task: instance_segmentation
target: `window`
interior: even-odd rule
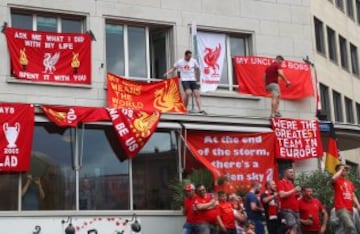
[[[319,53],[324,54],[325,54],[325,48],[324,35],[323,22],[318,19],[315,16],[314,18],[314,22],[315,36],[316,48]]]
[[[13,9],[11,12],[11,26],[17,28],[37,31],[54,32],[75,33],[84,32],[84,16],[76,16],[60,14],[39,12],[27,12],[19,10]]]
[[[334,107],[335,121],[338,122],[343,122],[343,109],[342,105],[341,94],[335,91],[333,91],[333,101]]]
[[[335,0],[336,5],[340,10],[344,11],[344,0]]]
[[[347,15],[351,18],[354,19],[354,9],[353,0],[346,0]]]
[[[179,177],[178,168],[178,156],[177,141],[175,132],[171,131],[165,132],[157,132],[151,137],[149,141],[137,156],[132,161],[133,183],[133,208],[136,210],[168,210],[172,209],[172,191],[169,187],[170,182]]]
[[[18,174],[8,173],[3,173],[1,174],[0,187],[0,211],[11,211],[18,210],[18,190],[19,176]]]
[[[95,126],[88,125],[87,124],[82,136],[84,140],[82,159],[82,167],[80,171],[79,206],[79,210],[128,210],[130,207],[129,172],[129,161],[124,158],[118,158],[118,153],[121,149],[117,143],[117,137],[115,134],[112,126]]]
[[[323,120],[330,120],[331,118],[331,111],[329,95],[329,88],[326,86],[322,84],[320,84],[320,91],[321,105],[321,109],[324,115],[325,114],[326,114],[326,118]]]
[[[357,76],[359,75],[359,67],[358,54],[357,47],[354,45],[350,43],[350,51],[351,61],[352,73]]]
[[[347,43],[346,39],[339,35],[339,41],[340,55],[341,65],[344,69],[348,70],[348,56],[347,47]]]
[[[22,210],[71,210],[75,209],[75,171],[73,170],[74,146],[74,133],[73,129],[66,129],[57,127],[52,124],[38,124],[35,128],[32,150],[31,166],[28,173],[22,175],[22,189],[21,193],[22,199]]]
[[[355,3],[356,4],[357,22],[360,23],[360,0],[356,0]]]
[[[169,58],[171,53],[170,43],[171,39],[171,26],[167,25],[148,25],[130,24],[118,22],[112,22],[108,21],[106,24],[106,61],[107,71],[118,75],[135,78],[149,79],[150,78],[162,78],[163,73],[171,66]]]
[[[327,26],[327,31],[328,49],[329,59],[336,63],[337,63],[337,50],[336,41],[335,32],[332,28],[328,27]]]
[[[353,108],[353,101],[350,99],[346,97],[345,98],[345,103],[346,119],[347,123],[354,123]]]
[[[356,103],[356,107],[357,119],[357,123],[360,124],[360,103]]]
[[[228,34],[226,37],[226,47],[227,47],[224,61],[224,65],[219,85],[219,89],[224,89],[232,91],[237,89],[237,78],[233,67],[232,58],[239,55],[250,55],[250,35],[242,34]]]

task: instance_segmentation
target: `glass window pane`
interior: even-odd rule
[[[68,19],[62,19],[61,22],[62,28],[62,32],[67,33],[81,33],[82,31],[82,20]]]
[[[129,165],[127,160],[121,162],[118,156],[121,149],[112,126],[86,126],[84,133],[84,141],[82,161],[82,167],[80,171],[80,190],[79,205],[81,210],[126,210],[130,208],[129,193]]]
[[[236,37],[230,37],[230,46],[231,58],[238,55],[246,55],[246,51],[245,40],[244,38]],[[236,85],[238,84],[234,67],[233,68],[233,84]]]
[[[107,71],[118,75],[125,75],[124,56],[124,36],[123,31],[124,29],[122,25],[120,25],[106,24],[106,61]]]
[[[174,130],[169,132],[158,132],[154,133],[148,142],[137,156],[133,159],[132,168],[133,173],[134,209],[139,210],[167,210],[172,209],[172,190],[168,187],[169,183],[179,176],[178,173],[178,151],[176,143],[176,138]]]
[[[18,184],[19,174],[3,173],[0,176],[1,176],[0,185],[0,210],[4,211],[9,210],[17,210],[18,208]]]
[[[75,172],[72,167],[72,163],[74,144],[74,130],[61,128],[49,123],[36,126],[34,132],[33,147],[30,169],[28,173],[22,176],[22,210],[70,210],[75,209]]]
[[[135,27],[129,26],[128,29],[128,38],[129,60],[129,76],[134,77],[147,77],[146,60],[146,41],[145,28],[143,27]]]
[[[57,32],[57,22],[56,18],[49,17],[45,17],[39,16],[37,18],[37,31],[52,32]]]
[[[163,74],[166,72],[167,68],[167,49],[166,42],[167,29],[152,29],[154,30],[150,30],[150,39],[151,67],[151,77],[154,78],[163,78]]]
[[[22,14],[12,13],[11,16],[11,26],[15,28],[17,28],[31,30],[33,29],[33,16],[31,15]]]

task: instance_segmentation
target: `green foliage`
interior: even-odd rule
[[[314,193],[314,197],[318,198],[323,204],[329,212],[333,207],[333,189],[330,183],[331,177],[332,175],[325,171],[318,170],[311,173],[304,173],[297,176],[295,183],[300,186],[308,185],[313,188]],[[354,184],[355,188],[355,192],[358,198],[360,194],[360,179],[359,174],[355,171],[350,171],[348,178]]]
[[[180,182],[178,179],[173,180],[169,185],[169,186],[173,192],[172,198],[173,200],[172,205],[172,209],[180,209],[183,203],[185,192],[184,194],[184,189],[185,185],[191,183],[195,185],[202,184],[203,184],[209,192],[213,189],[213,178],[211,172],[210,172],[206,169],[198,169],[200,170],[195,170]]]

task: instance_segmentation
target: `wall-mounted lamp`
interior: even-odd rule
[[[76,232],[74,226],[72,224],[72,218],[70,216],[66,219],[68,220],[62,220],[61,222],[62,224],[69,223],[65,230],[65,234],[75,234]]]
[[[139,233],[141,230],[141,226],[138,220],[137,221],[137,217],[135,213],[132,216],[131,220],[126,219],[125,222],[127,223],[132,222],[131,225],[131,230],[136,233]]]

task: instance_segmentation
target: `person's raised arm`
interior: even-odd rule
[[[343,172],[346,168],[343,164],[342,166],[340,166],[339,170],[332,176],[331,181],[332,183],[336,181],[334,180],[336,180],[341,176]]]
[[[279,191],[279,194],[280,198],[285,198],[290,196],[294,193],[296,192],[300,192],[301,190],[302,189],[298,186],[297,186],[291,190],[287,191]]]
[[[265,196],[262,198],[262,202],[265,204],[269,203],[271,201],[276,198],[278,194],[275,192],[273,192],[275,193],[269,196]]]

